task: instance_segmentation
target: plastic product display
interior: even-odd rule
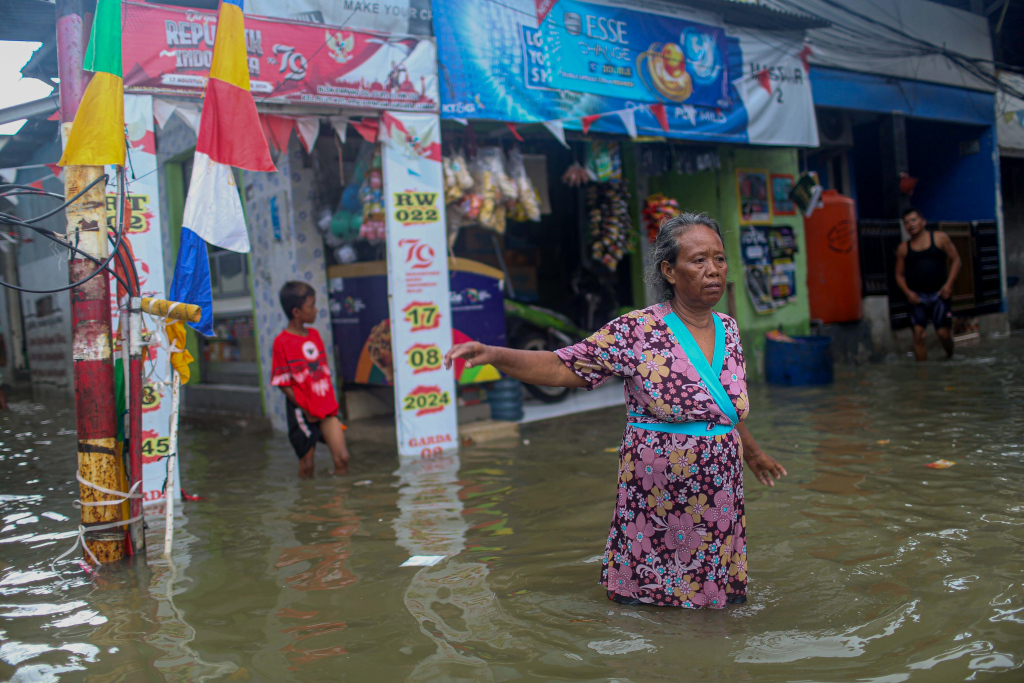
[[[621,261],[630,250],[632,243],[632,225],[629,214],[628,201],[629,196],[624,184],[619,180],[589,187],[587,191],[588,231],[591,247],[591,256],[611,271],[615,271]]]
[[[654,243],[663,221],[680,212],[677,201],[660,193],[656,193],[647,198],[642,212],[649,241]]]

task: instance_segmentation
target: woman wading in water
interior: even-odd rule
[[[521,381],[538,385],[595,388],[613,376],[623,378],[629,417],[621,445],[617,502],[603,560],[601,581],[611,599],[621,603],[714,608],[746,601],[747,565],[742,470],[744,460],[761,483],[774,487],[774,479],[787,475],[783,467],[760,449],[743,423],[748,413],[744,358],[736,321],[712,310],[724,294],[727,270],[723,243],[717,223],[705,214],[682,213],[664,222],[655,243],[648,279],[664,302],[617,318],[580,343],[555,352],[518,350],[473,343],[457,344],[445,355],[446,368],[458,357],[471,366],[490,364]]]

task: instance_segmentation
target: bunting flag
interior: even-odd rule
[[[542,121],[542,123],[556,138],[562,145],[564,147],[568,149],[569,147],[565,139],[564,126],[563,122],[559,120]]]
[[[250,246],[233,167],[259,172],[276,172],[250,89],[242,9],[244,0],[221,0],[211,68],[207,82],[190,184],[185,206],[178,255],[169,296],[170,300],[198,305],[202,311],[200,323],[190,325],[201,334],[212,336],[212,297],[207,244],[242,253],[248,253]]]
[[[329,120],[335,132],[341,143],[345,144],[347,137],[347,129],[349,121],[348,117],[344,116],[330,116]]]
[[[319,135],[320,125],[320,119],[318,116],[298,117],[295,123],[295,130],[307,154],[311,153]]]
[[[649,110],[665,132],[669,132],[669,126],[666,108],[664,104],[653,104],[649,105]]]
[[[521,142],[524,140],[521,134],[518,132],[516,124],[511,122],[506,122],[506,125],[513,136],[517,141]]]
[[[616,112],[620,118],[629,136],[634,139],[637,137],[637,130],[635,120],[635,109],[625,109]]]
[[[756,72],[756,77],[760,85],[770,95],[772,91],[770,75],[768,69],[762,69]]]
[[[595,114],[582,117],[581,124],[582,130],[584,134],[587,134],[594,122],[601,118],[602,114]]]
[[[98,0],[83,65],[84,70],[92,71],[93,75],[79,105],[59,165],[111,165],[124,166],[126,154],[124,116],[124,94],[122,73],[121,26],[121,0]]]

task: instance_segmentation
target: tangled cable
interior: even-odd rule
[[[113,235],[107,235],[114,247],[107,259],[101,260],[80,249],[66,238],[55,231],[40,227],[35,224],[64,210],[101,182],[109,181],[109,175],[105,174],[95,179],[75,195],[53,209],[33,218],[23,219],[0,211],[0,223],[29,229],[97,265],[94,271],[80,280],[58,288],[40,290],[27,288],[0,280],[0,285],[21,292],[40,294],[51,294],[69,290],[83,285],[104,271],[111,273],[131,296],[139,296],[139,278],[134,261],[123,242],[124,232],[124,213],[125,181],[123,169],[119,167],[117,173],[116,229]],[[62,195],[27,185],[8,183],[0,185],[0,197],[32,195],[63,199]],[[115,257],[128,277],[127,281],[110,266]]]

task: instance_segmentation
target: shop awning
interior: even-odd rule
[[[946,121],[964,124],[988,126],[995,122],[995,107],[994,94],[944,85],[817,66],[811,66],[811,81],[814,103],[819,106],[882,113],[901,112],[911,117]]]

